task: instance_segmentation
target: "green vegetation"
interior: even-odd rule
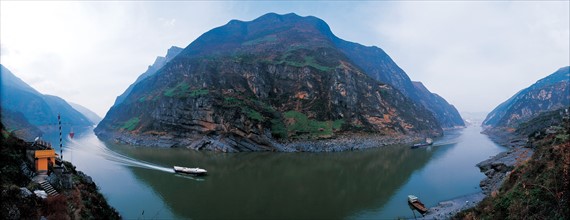
[[[286,127],[290,137],[299,139],[308,138],[330,137],[333,133],[333,129],[338,131],[344,123],[344,120],[328,121],[320,121],[312,119],[308,119],[306,115],[300,112],[294,111],[289,111],[284,113],[284,116],[288,122]]]
[[[309,119],[305,114],[295,111],[289,111],[282,114],[276,111],[271,105],[251,97],[244,99],[240,99],[236,97],[224,97],[223,102],[223,106],[227,108],[238,108],[250,119],[271,126],[271,132],[274,138],[283,139],[291,138],[295,139],[322,138],[331,137],[335,131],[340,130],[345,121],[341,119],[333,121],[321,121],[313,119]],[[255,109],[251,107],[255,105]]]
[[[249,118],[257,121],[262,122],[264,121],[264,117],[258,112],[252,109],[245,107],[243,110],[247,115]]]
[[[210,92],[208,90],[204,89],[190,90],[190,86],[185,82],[181,82],[174,87],[169,89],[165,90],[163,94],[168,97],[177,97],[181,98],[190,97],[197,97],[199,96],[206,95]]]
[[[245,100],[243,100],[233,97],[224,97],[224,107],[235,108],[240,108],[241,112],[245,113],[247,117],[253,120],[255,120],[259,122],[263,122],[265,121],[265,117],[259,112],[249,107]],[[262,102],[255,100],[248,100],[246,101],[256,106],[264,106],[268,104],[262,104]]]
[[[271,122],[271,131],[274,138],[278,138],[281,139],[286,138],[288,137],[287,133],[287,129],[284,124],[280,119],[272,119]]]
[[[243,46],[250,46],[262,43],[271,42],[275,42],[277,39],[278,38],[274,35],[269,35],[261,38],[259,38],[242,43]]]
[[[546,126],[551,132],[545,132],[545,127],[532,133],[529,137],[535,152],[529,161],[518,161],[521,165],[515,168],[505,180],[499,191],[493,192],[491,196],[485,199],[476,207],[460,213],[455,218],[472,219],[570,219],[570,177],[569,173],[570,167],[570,143],[567,139],[570,135],[570,120],[567,118],[559,121],[565,127],[555,126],[548,126],[552,122],[548,120],[544,121]],[[526,129],[532,125],[528,124],[522,127]]]
[[[282,56],[272,63],[279,65],[283,65],[281,64],[297,67],[299,68],[304,67],[312,67],[318,70],[325,72],[332,71],[335,67],[324,65],[316,59],[314,55],[313,56],[314,51],[310,51],[297,47],[290,47]]]
[[[318,63],[313,56],[303,56],[304,60],[300,61],[287,60],[287,57],[284,59],[276,63],[276,64],[280,65],[283,64],[296,67],[300,67],[298,68],[309,66],[321,71],[326,72],[333,70],[335,68],[331,67],[323,66]]]
[[[122,129],[130,131],[132,131],[136,128],[140,121],[139,117],[135,117],[133,118],[132,118],[126,122],[124,124],[121,128]]]

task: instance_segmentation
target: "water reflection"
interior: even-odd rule
[[[413,171],[425,165],[430,159],[434,151],[422,150],[412,150],[404,146],[394,146],[364,151],[336,153],[250,153],[228,154],[212,152],[199,152],[182,149],[154,149],[112,145],[112,149],[135,158],[169,167],[175,165],[205,167],[210,172],[203,182],[192,181],[172,175],[145,169],[132,168],[134,174],[154,189],[177,215],[187,218],[212,218],[216,219],[239,218],[287,219],[294,218],[338,218],[348,216],[357,211],[385,204],[390,197],[409,177]]]
[[[134,147],[101,142],[91,131],[81,132],[76,131],[76,139],[64,142],[64,157],[70,159],[80,169],[92,176],[111,203],[126,218],[159,218],[226,219],[230,218],[251,219],[327,219],[348,218],[363,219],[393,218],[412,215],[405,201],[406,194],[416,194],[428,205],[433,205],[439,201],[480,190],[477,184],[483,176],[474,165],[478,162],[503,150],[479,133],[480,128],[468,128],[462,131],[447,132],[445,137],[437,141],[433,147],[413,150],[406,146],[392,146],[362,151],[334,153],[241,153],[233,154],[210,152],[201,152],[184,149],[165,149]],[[210,175],[200,178],[171,173],[174,165],[206,168]],[[58,131],[54,138],[59,140]]]

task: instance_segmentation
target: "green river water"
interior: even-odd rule
[[[481,191],[478,184],[484,177],[475,164],[506,149],[493,143],[484,135],[480,134],[481,127],[468,127],[463,129],[446,132],[445,136],[436,140],[434,146],[411,150],[409,146],[390,146],[360,151],[329,153],[229,153],[206,152],[183,149],[161,149],[118,145],[102,142],[89,130],[76,132],[74,140],[67,138],[64,144],[64,159],[71,161],[80,169],[92,177],[108,200],[126,219],[394,219],[400,217],[414,217],[405,199],[408,194],[415,194],[428,206],[434,206],[440,201]],[[208,176],[198,178],[173,173],[171,168],[175,165],[206,168],[209,172]],[[55,143],[58,134],[52,133],[43,137]]]

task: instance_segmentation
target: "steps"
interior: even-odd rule
[[[39,183],[44,190],[45,190],[49,197],[50,196],[55,196],[59,195],[58,193],[52,186],[48,181],[41,181]]]

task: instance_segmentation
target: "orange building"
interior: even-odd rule
[[[53,167],[53,166],[55,162],[56,154],[54,149],[48,149],[46,150],[36,150],[34,155],[36,171],[48,171],[49,167]]]

